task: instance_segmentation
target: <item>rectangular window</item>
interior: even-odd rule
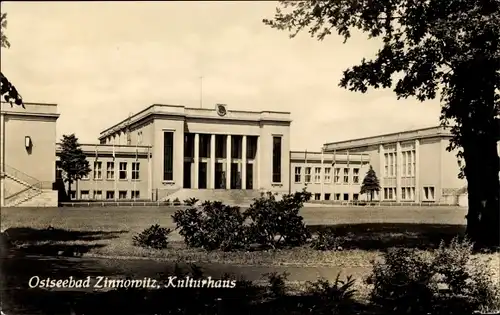
[[[349,182],[349,170],[348,168],[344,168],[344,172],[343,181],[344,184],[348,184]]]
[[[343,200],[345,201],[349,201],[349,194],[348,193],[344,193],[343,196]]]
[[[331,181],[331,168],[329,167],[325,167],[324,172],[325,170],[324,181],[326,183],[330,183]]]
[[[384,176],[387,177],[389,176],[389,171],[388,173],[389,165],[389,157],[388,153],[385,153],[384,156]]]
[[[81,199],[84,200],[88,200],[89,198],[89,190],[82,190],[81,193]]]
[[[107,179],[110,180],[114,180],[115,178],[115,172],[114,168],[115,168],[114,162],[107,162]]]
[[[132,162],[132,180],[139,180],[139,175],[140,163],[138,162]]]
[[[391,188],[389,188],[389,199],[392,200],[394,199],[393,193],[393,189]]]
[[[389,155],[389,163],[390,169],[389,176],[392,177],[394,176],[394,155],[395,154],[391,153]]]
[[[164,154],[163,158],[164,162],[163,167],[163,180],[166,181],[172,181],[173,179],[173,157],[174,133],[172,132],[164,132]]]
[[[93,199],[96,200],[101,200],[102,198],[102,191],[100,190],[96,190],[95,192],[94,190],[94,194]]]
[[[340,168],[335,168],[334,171],[334,183],[340,183]]]
[[[331,194],[329,193],[325,193],[325,200],[328,200],[326,201],[330,200],[331,196]]]
[[[354,184],[358,184],[359,182],[359,168],[354,168],[353,171],[353,182]]]
[[[402,200],[406,200],[407,199],[406,192],[406,188],[402,188],[401,191],[401,198]]]
[[[295,167],[295,183],[300,183],[301,181],[301,169],[303,168],[299,167]]]
[[[314,196],[315,200],[317,201],[321,199],[321,194],[319,193],[315,193]]]
[[[94,162],[94,179],[100,180],[101,178],[102,180],[102,162],[98,161],[100,162]]]
[[[335,199],[336,201],[340,201],[340,198],[341,194],[340,193],[336,193],[335,195]]]
[[[415,176],[416,171],[415,164],[416,154],[415,156],[415,151],[412,151],[411,154],[411,162],[408,163],[408,166],[411,172],[411,175],[414,176]]]
[[[113,200],[115,197],[115,192],[113,191],[106,191],[106,199],[111,200]]]
[[[282,137],[278,136],[274,136],[276,137],[273,137],[273,158],[272,177],[272,181],[275,183],[281,183],[281,163],[282,157],[281,159],[282,143]]]
[[[128,176],[127,175],[127,162],[120,162],[119,165],[119,179],[122,180],[127,180]]]
[[[132,199],[139,199],[140,197],[140,193],[137,189],[136,191],[131,191]]]
[[[407,161],[407,157],[410,152],[402,152],[402,176],[406,176],[406,169]]]
[[[119,199],[127,199],[127,191],[119,191]]]
[[[72,190],[70,192],[70,198],[71,200],[75,200],[76,198],[76,191]]]
[[[305,170],[305,183],[311,183],[311,167],[306,167]]]
[[[424,197],[423,195],[423,200],[426,201],[434,201],[435,199],[434,191],[434,187],[423,187]]]
[[[355,193],[353,195],[353,199],[354,201],[358,201],[359,199],[359,194]]]
[[[319,167],[315,167],[315,174],[314,179],[315,183],[320,183],[321,181],[321,168]]]

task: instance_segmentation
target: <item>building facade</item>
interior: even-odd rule
[[[314,200],[325,202],[349,202],[368,199],[366,195],[360,195],[361,186],[368,169],[372,166],[380,181],[381,190],[373,196],[375,200],[385,202],[458,204],[458,196],[466,191],[466,182],[457,178],[459,168],[454,152],[446,152],[451,134],[441,127],[428,128],[325,144],[318,152],[290,151],[290,113],[286,112],[230,110],[226,105],[218,104],[214,109],[154,104],[101,132],[98,143],[80,145],[92,168],[89,176],[74,183],[69,191],[61,180],[64,175],[59,167],[60,146],[56,142],[55,124],[58,117],[56,105],[28,103],[25,108],[11,108],[9,104],[2,104],[2,203],[8,206],[28,206],[36,193],[43,191],[54,196],[54,190],[60,190],[56,200],[152,200],[157,201],[189,198],[226,200],[231,198],[248,201],[268,191],[280,194],[291,193],[307,188],[313,195]],[[49,187],[53,182],[60,185]]]

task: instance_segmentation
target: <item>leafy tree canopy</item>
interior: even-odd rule
[[[1,71],[0,73],[0,91],[2,99],[6,102],[8,102],[12,105],[14,104],[19,105],[25,107],[21,96],[18,92],[15,87],[7,78]],[[0,13],[0,30],[1,28],[0,37],[0,43],[1,47],[6,49],[10,48],[10,44],[5,33],[5,29],[7,26],[7,13]]]

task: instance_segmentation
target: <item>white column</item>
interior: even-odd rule
[[[256,180],[256,185],[254,185],[254,189],[256,189],[260,190],[261,186],[261,160],[262,162],[261,155],[261,136],[258,136],[256,140],[257,144],[256,159],[255,157],[254,164],[256,161],[257,165],[257,173],[255,177],[256,177],[257,181]]]
[[[231,181],[231,135],[227,135],[226,142],[226,189],[231,189],[231,185],[230,187]]]
[[[402,180],[401,176],[402,170],[401,166],[402,160],[401,143],[398,141],[396,144],[396,195],[396,202],[401,202],[401,180]]]
[[[415,202],[421,202],[421,197],[420,176],[420,166],[419,168],[420,162],[420,150],[419,152],[420,143],[419,139],[415,139],[415,157],[414,155],[415,162],[415,169],[412,169],[412,172],[414,172],[415,188]]]
[[[321,156],[321,161],[320,176],[321,189],[320,200],[324,200],[324,150],[322,147]],[[292,174],[289,175],[292,176]]]
[[[210,180],[208,184],[208,188],[213,189],[215,189],[215,159],[216,153],[215,155],[216,149],[216,145],[215,140],[216,142],[216,136],[215,134],[211,134],[210,141],[210,177],[209,175]]]
[[[148,146],[148,194],[150,199],[152,200],[152,164],[150,148]]]
[[[382,144],[380,144],[379,147],[379,165],[380,165],[378,177],[380,179],[379,182],[380,186],[379,197],[379,201],[382,201],[384,196],[384,185],[385,171],[385,167],[384,162],[385,164],[384,153],[384,148]]]
[[[191,188],[198,189],[199,177],[199,149],[200,145],[199,140],[199,135],[197,132],[194,137],[194,181]]]
[[[0,114],[0,168],[1,166],[0,173],[2,174],[0,180],[0,206],[5,206],[5,180],[4,176],[5,168],[5,150],[4,152],[5,146],[5,114]]]
[[[241,170],[242,177],[241,189],[246,189],[246,179],[247,173],[246,175],[247,156],[247,137],[248,136],[244,135],[242,137],[242,172]]]

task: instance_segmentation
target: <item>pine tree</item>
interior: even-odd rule
[[[364,178],[360,192],[360,194],[362,194],[369,193],[370,197],[370,201],[372,201],[373,200],[373,196],[375,191],[380,191],[380,187],[379,180],[377,177],[376,173],[373,169],[371,165],[370,164],[370,168]]]
[[[91,170],[90,169],[89,163],[86,159],[86,157],[81,148],[77,138],[74,133],[70,135],[63,135],[61,142],[60,164],[63,174],[64,182],[68,182],[68,195],[70,195],[71,189],[71,184],[89,174]]]

